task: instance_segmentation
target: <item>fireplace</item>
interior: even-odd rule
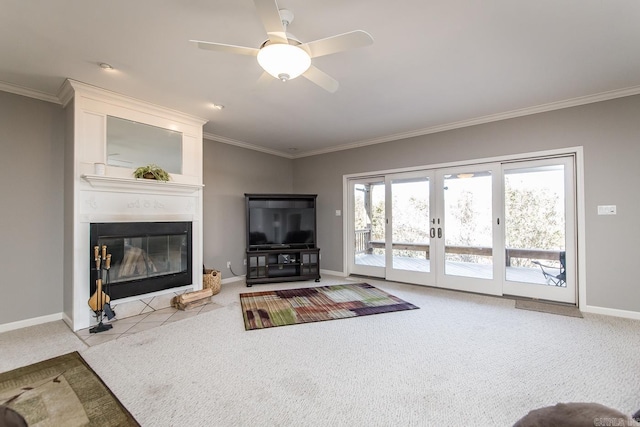
[[[88,302],[93,294],[97,278],[94,247],[106,245],[111,258],[111,267],[107,273],[111,283],[109,293],[119,319],[168,307],[172,298],[182,292],[202,289],[203,241],[203,197],[202,126],[206,120],[67,79],[59,95],[66,114],[64,197],[64,268],[63,320],[75,331],[95,325],[95,314]],[[124,166],[110,163],[108,134],[109,116],[180,133],[181,137],[180,159],[171,158],[171,164],[177,167],[168,182],[133,178],[135,168],[144,164],[143,160]],[[151,159],[156,151],[155,142],[138,149],[138,159]],[[107,280],[106,270],[102,275]]]
[[[192,284],[192,222],[111,222],[109,223],[90,223],[90,247],[100,247],[100,254],[104,245],[111,256],[111,267],[108,272],[108,287],[108,293],[112,300],[141,295]],[[93,251],[91,251],[89,260],[90,272],[90,294],[93,294],[98,273],[95,267]]]

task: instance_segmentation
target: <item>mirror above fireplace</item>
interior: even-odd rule
[[[107,116],[106,125],[107,165],[132,169],[149,164],[155,164],[172,174],[182,174],[183,155],[182,151],[183,143],[183,136],[181,132],[171,130],[113,116]]]

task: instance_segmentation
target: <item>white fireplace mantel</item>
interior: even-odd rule
[[[80,176],[91,185],[91,187],[98,189],[107,189],[113,191],[119,190],[124,191],[147,192],[171,194],[191,194],[203,188],[204,184],[198,184],[178,183],[167,181],[159,181],[150,179],[126,178],[87,174],[84,174]]]

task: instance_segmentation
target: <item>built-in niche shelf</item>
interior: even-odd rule
[[[139,178],[127,178],[88,174],[85,174],[81,177],[93,187],[97,189],[109,189],[126,190],[158,192],[173,194],[188,194],[193,193],[203,188],[204,184],[197,184],[177,183],[169,181],[161,181]]]

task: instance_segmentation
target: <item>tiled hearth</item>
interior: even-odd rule
[[[215,302],[209,302],[208,304],[187,310],[180,310],[170,307],[159,309],[133,316],[120,319],[116,318],[109,323],[114,326],[112,329],[98,333],[89,333],[90,328],[82,329],[76,332],[76,335],[84,341],[87,345],[92,346],[131,335],[146,330],[192,317],[223,307]]]

